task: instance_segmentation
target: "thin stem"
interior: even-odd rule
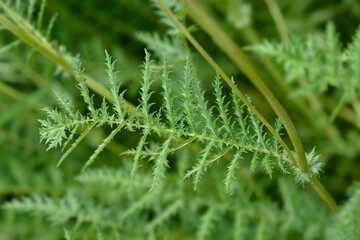
[[[286,48],[287,48],[290,42],[288,34],[287,25],[286,27],[285,21],[282,14],[280,9],[276,2],[276,0],[264,0],[268,8],[275,23],[276,27],[283,42]]]
[[[169,17],[179,28],[184,35],[193,45],[203,57],[207,60],[210,65],[216,69],[226,82],[244,102],[264,124],[269,130],[273,134],[288,153],[290,152],[289,157],[295,161],[297,167],[304,172],[310,172],[311,170],[306,159],[302,143],[294,125],[287,113],[280,103],[263,81],[262,79],[246,56],[236,45],[223,31],[212,18],[208,16],[194,1],[184,0],[189,8],[190,12],[195,20],[204,30],[210,34],[215,41],[227,54],[238,67],[243,71],[262,94],[282,121],[294,146],[298,158],[295,159],[287,145],[285,143],[263,116],[252,106],[236,86],[202,47],[196,40],[178,20],[175,15],[171,12],[161,0],[155,0]],[[319,195],[329,205],[332,210],[336,211],[337,207],[334,207],[335,202],[331,196],[317,179],[314,176],[312,185]]]
[[[174,134],[192,138],[195,138],[199,140],[205,140],[233,147],[240,148],[244,148],[250,151],[258,151],[265,154],[270,155],[274,157],[279,158],[290,163],[290,164],[294,165],[294,162],[289,158],[279,153],[270,151],[270,150],[256,146],[252,145],[247,145],[235,142],[212,137],[205,136],[201,134],[196,133],[192,133],[166,128],[160,128],[156,126],[152,125],[147,125],[136,123],[132,123],[124,121],[118,121],[106,119],[97,118],[95,119],[89,119],[75,120],[60,126],[56,126],[66,129],[70,127],[78,125],[82,125],[86,123],[95,122],[107,123],[110,125],[114,124],[117,125],[121,125],[128,126],[132,128],[150,129],[155,132],[160,132],[164,134]]]
[[[327,203],[327,204],[331,209],[332,211],[337,212],[339,211],[338,205],[337,204],[330,194],[327,191],[318,179],[319,178],[313,177],[311,180],[311,185],[322,199],[323,201]]]

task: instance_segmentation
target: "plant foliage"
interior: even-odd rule
[[[166,170],[169,166],[169,155],[195,141],[201,142],[204,148],[200,153],[200,157],[186,176],[192,176],[195,190],[201,179],[211,164],[219,160],[226,154],[233,151],[233,158],[228,165],[224,182],[227,192],[231,192],[231,186],[235,176],[235,171],[244,154],[251,155],[251,169],[255,170],[258,166],[271,177],[275,168],[279,167],[284,173],[289,173],[290,167],[296,175],[296,181],[301,183],[310,182],[311,176],[320,174],[322,164],[314,150],[307,156],[312,167],[313,172],[309,174],[304,173],[297,168],[275,138],[269,138],[264,130],[260,120],[240,102],[236,95],[232,92],[232,110],[236,115],[230,116],[230,103],[223,94],[220,76],[217,74],[213,85],[216,102],[216,107],[209,107],[209,102],[205,98],[205,92],[201,90],[200,83],[192,76],[192,68],[188,60],[185,64],[181,91],[181,95],[175,95],[174,85],[170,78],[170,73],[167,58],[163,56],[161,75],[161,79],[163,103],[156,112],[152,110],[153,104],[150,99],[154,93],[150,87],[154,83],[152,65],[149,52],[145,49],[145,57],[139,104],[130,114],[123,105],[125,91],[119,92],[121,84],[118,80],[114,62],[106,51],[106,64],[110,90],[112,98],[112,111],[111,113],[104,97],[100,108],[96,108],[87,86],[84,72],[78,60],[73,60],[78,87],[87,107],[87,114],[82,114],[78,111],[73,111],[74,107],[61,94],[57,94],[60,104],[64,111],[50,108],[43,109],[49,117],[45,120],[40,120],[41,126],[40,132],[41,140],[48,144],[48,149],[60,146],[65,147],[74,137],[81,128],[81,133],[60,159],[58,166],[93,128],[106,124],[113,129],[90,157],[84,165],[83,170],[89,167],[119,131],[123,129],[130,131],[141,130],[141,136],[137,147],[126,152],[134,158],[131,176],[135,176],[141,160],[148,158],[149,160],[154,162],[153,171],[153,183],[151,190],[158,186],[163,180]],[[147,147],[147,139],[154,133],[165,139],[163,143]],[[277,121],[277,132],[281,131],[281,122]]]
[[[360,31],[357,25],[360,14],[360,4],[354,0],[337,1],[233,0],[220,1],[178,0],[49,1],[43,0],[0,0],[0,239],[38,240],[59,239],[73,240],[168,239],[176,240],[209,239],[251,239],[316,240],[359,239],[359,185],[359,164],[357,160],[360,153],[359,54]],[[250,52],[242,52],[243,43]]]
[[[359,44],[360,40],[360,29],[356,31],[351,43],[350,41],[344,49],[341,43],[334,23],[328,22],[325,33],[318,35],[309,35],[305,38],[295,34],[291,35],[291,40],[288,47],[281,43],[270,42],[266,40],[261,44],[246,48],[252,51],[272,57],[281,65],[285,73],[285,80],[289,83],[298,83],[301,87],[295,89],[290,96],[294,98],[305,98],[314,95],[321,95],[333,88],[337,90],[333,93],[338,103],[332,111],[329,117],[332,122],[341,109],[349,103],[353,103],[354,111],[358,111],[355,101],[359,93],[359,56],[360,48]]]

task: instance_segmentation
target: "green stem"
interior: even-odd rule
[[[288,93],[292,92],[291,86],[287,85],[284,80],[282,75],[277,69],[273,63],[268,59],[270,58],[260,54],[256,56],[260,61],[262,65],[264,65],[268,73],[271,77],[271,81],[266,77],[267,82],[272,85],[273,89],[277,95],[284,101],[289,104],[292,105],[301,112],[303,116],[311,126],[313,128],[317,130],[320,128],[317,123],[313,121],[313,116],[308,107],[301,101],[288,98]],[[241,35],[248,43],[253,44],[259,44],[261,41],[259,35],[251,25],[241,30]]]
[[[339,211],[338,205],[337,204],[330,194],[327,191],[318,179],[319,178],[313,177],[311,180],[311,184],[314,189],[326,204],[330,207],[332,211],[337,212]]]
[[[244,96],[236,86],[197,41],[177,19],[176,17],[161,0],[155,0],[169,17],[179,28],[184,35],[207,61],[210,65],[216,69],[226,82],[244,102],[264,124],[274,136],[278,139],[280,143],[289,154],[290,158],[294,160],[298,168],[304,172],[310,172],[311,170],[306,159],[302,143],[293,123],[285,110],[271,91],[266,85],[251,63],[246,56],[226,34],[222,30],[213,19],[206,14],[198,5],[198,4],[191,0],[183,0],[186,2],[191,14],[194,19],[215,41],[232,60],[237,65],[259,90],[282,121],[294,146],[298,159],[294,158],[289,148],[268,122],[254,107]],[[329,205],[332,210],[337,211],[337,205],[329,193],[325,189],[319,181],[314,176],[312,185],[319,195]]]
[[[184,0],[187,4],[190,14],[194,19],[213,39],[218,45],[230,58],[236,65],[249,79],[261,93],[263,95],[274,111],[283,123],[285,128],[288,133],[297,154],[297,158],[296,161],[300,169],[305,172],[311,172],[307,162],[302,144],[294,125],[287,113],[283,107],[275,96],[264,82],[259,74],[245,54],[225,33],[215,21],[193,0]]]
[[[264,0],[266,4],[275,23],[275,25],[284,44],[286,48],[287,48],[290,42],[286,25],[282,14],[275,0]]]
[[[169,134],[174,134],[192,138],[200,140],[204,140],[229,146],[232,148],[244,148],[251,151],[258,151],[264,154],[266,154],[276,158],[280,158],[281,160],[286,161],[291,164],[295,166],[294,162],[289,158],[277,152],[274,152],[266,148],[253,145],[247,145],[239,143],[233,141],[229,141],[218,138],[210,137],[197,133],[185,132],[173,129],[165,128],[160,128],[156,126],[152,125],[147,125],[136,123],[132,123],[124,121],[119,121],[103,119],[99,118],[95,119],[89,118],[91,119],[79,120],[75,120],[66,124],[62,125],[61,127],[66,129],[73,126],[82,125],[88,123],[96,123],[100,122],[109,124],[110,126],[114,124],[121,126],[129,126],[133,128],[147,129],[151,130],[155,132],[160,132],[166,135]]]
[[[66,71],[74,76],[73,68],[71,62],[54,49],[48,41],[42,36],[40,32],[35,29],[19,15],[15,13],[10,9],[0,0],[0,6],[8,15],[11,20],[8,19],[4,14],[0,14],[0,24],[1,24],[24,42],[33,48],[56,64],[62,67]],[[112,100],[112,98],[109,90],[101,84],[89,76],[85,75],[87,83],[92,90],[97,93],[103,96],[109,100]],[[131,113],[135,109],[134,105],[130,103],[125,100],[124,109],[128,108]]]

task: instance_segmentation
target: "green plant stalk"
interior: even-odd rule
[[[0,14],[0,24],[1,24],[24,42],[33,48],[56,64],[62,67],[66,71],[74,76],[73,68],[71,62],[67,59],[59,54],[44,37],[40,33],[24,20],[17,14],[10,9],[0,0],[0,6],[10,17],[14,22],[11,21],[2,14]],[[86,81],[89,86],[93,91],[103,96],[107,99],[111,101],[112,99],[110,92],[106,87],[99,83],[89,76],[85,74]],[[134,105],[125,100],[123,107],[131,112],[135,109]]]
[[[260,61],[265,67],[265,68],[262,72],[266,73],[271,75],[272,79],[271,80],[271,84],[275,84],[277,85],[274,89],[281,97],[285,98],[291,90],[289,86],[285,84],[281,73],[277,70],[273,63],[269,59],[269,58],[263,55],[257,55]],[[238,35],[250,44],[257,44],[261,42],[259,35],[252,25],[250,24],[244,27],[238,31]],[[311,118],[312,120],[311,114],[302,102],[294,101],[293,104],[300,110],[310,123],[312,123]],[[237,15],[238,18],[242,18],[241,12],[236,10],[236,5],[234,0],[226,0],[227,3],[231,4],[234,11]],[[226,14],[223,8],[224,4],[216,1],[212,1],[216,6],[217,10],[223,12],[221,13]],[[265,79],[268,81],[270,80],[267,78]]]
[[[235,59],[235,63],[242,69],[247,69],[246,73],[253,78],[254,84],[261,91],[268,101],[268,97],[271,101],[271,105],[275,105],[275,111],[283,122],[285,127],[285,121],[281,118],[285,118],[287,129],[289,135],[293,142],[295,149],[302,153],[302,157],[298,155],[300,159],[297,163],[296,160],[288,147],[281,138],[263,116],[249,103],[245,97],[230,79],[196,40],[178,20],[174,14],[167,7],[161,0],[155,0],[169,17],[179,28],[184,35],[207,61],[211,66],[215,68],[226,82],[244,102],[250,110],[252,110],[256,115],[264,124],[274,136],[278,139],[280,143],[289,154],[290,151],[289,157],[295,161],[298,165],[299,169],[305,169],[309,172],[310,170],[306,159],[305,154],[301,141],[291,120],[285,110],[276,98],[268,88],[257,73],[249,61],[242,52],[225,34],[214,22],[210,19],[210,24],[215,24],[215,31],[212,31],[213,38],[222,34],[221,40],[223,37],[226,41],[226,44],[219,44],[223,46],[230,51],[229,55],[233,57],[230,58],[232,59],[237,57],[230,53],[235,50],[239,55],[245,64]],[[325,201],[334,212],[338,212],[338,207],[335,201],[318,180],[315,176],[312,179],[312,185],[321,198],[327,201]],[[199,24],[205,29],[209,30],[206,26],[211,26],[208,21],[205,21],[206,23]],[[199,14],[209,21],[209,17],[201,10]],[[193,7],[195,3],[190,1],[184,0]],[[194,16],[195,20],[200,16],[198,15]],[[195,9],[190,8],[190,12]],[[199,7],[196,4],[195,7]],[[266,87],[263,89],[260,87]]]
[[[290,42],[289,38],[286,24],[282,14],[276,2],[276,0],[264,0],[275,23],[275,25],[284,44],[286,48],[287,48]]]
[[[262,78],[242,50],[231,40],[214,20],[194,1],[184,0],[187,4],[190,14],[193,18],[213,39],[218,45],[230,58],[235,64],[249,79],[261,93],[263,95],[274,111],[281,120],[294,146],[297,156],[296,162],[297,162],[300,169],[305,172],[311,172],[307,162],[302,144],[294,125],[282,105],[264,82]]]
[[[288,85],[284,84],[282,76],[272,63],[267,57],[262,55],[258,55],[260,61],[264,64],[266,69],[268,72],[273,78],[272,80],[278,85],[276,89],[281,93],[280,95],[286,95],[283,93],[286,93],[290,92],[289,87]],[[248,25],[241,29],[240,28],[239,34],[245,41],[251,44],[255,44],[261,42],[260,38],[258,34],[252,25]],[[227,3],[231,5],[233,9],[236,13],[236,17],[241,18],[243,17],[240,11],[236,11],[237,6],[234,0],[226,0]],[[213,1],[213,3],[218,5],[216,6],[218,11],[222,11],[224,14],[223,4],[217,4],[219,2]]]
[[[283,78],[280,72],[276,68],[273,63],[269,59],[269,58],[263,55],[257,55],[260,61],[264,64],[267,71],[272,77],[272,84],[277,84],[276,89],[280,96],[285,96],[291,91],[288,85],[284,84]],[[251,44],[256,44],[262,42],[257,32],[251,24],[244,27],[238,32],[240,37],[244,39],[247,42]],[[310,114],[305,106],[302,103],[302,108],[298,102],[294,102],[294,104],[299,105],[298,107],[303,113],[305,117],[309,117],[309,119],[312,119]],[[238,18],[242,18],[241,12],[236,10],[236,5],[234,0],[226,0],[227,3],[232,4],[233,9],[236,13]],[[224,4],[216,1],[211,1],[216,5],[216,9],[226,14],[223,8]]]
[[[332,211],[337,212],[339,212],[339,208],[338,208],[337,204],[333,198],[325,188],[319,180],[318,178],[314,177],[312,177],[310,182],[313,188],[325,203],[330,207]]]
[[[290,100],[285,98],[289,95],[287,94],[293,90],[289,85],[284,84],[284,80],[282,74],[278,71],[274,65],[269,59],[268,57],[261,55],[256,55],[264,66],[268,73],[272,78],[270,83],[274,85],[275,84],[277,85],[273,88],[276,92],[278,96],[281,96],[283,101],[288,101]],[[320,127],[318,123],[313,121],[313,116],[310,112],[308,107],[301,101],[297,101],[290,99],[291,103],[300,111],[310,125],[315,129],[319,129]],[[252,26],[248,26],[242,30],[242,36],[247,42],[251,44],[255,44],[260,43],[260,39],[257,33]],[[325,132],[328,133],[328,131]]]

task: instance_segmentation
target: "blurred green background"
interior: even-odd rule
[[[79,174],[83,164],[94,149],[108,133],[109,129],[97,129],[72,153],[71,157],[58,169],[56,164],[61,155],[60,150],[47,150],[44,144],[39,141],[39,119],[46,117],[40,109],[46,106],[57,106],[53,91],[65,92],[82,109],[86,109],[76,87],[76,82],[69,73],[17,39],[10,31],[0,25],[0,204],[34,194],[55,198],[64,196],[70,189],[82,189],[84,199],[90,196],[94,202],[114,210],[123,194],[138,196],[148,191],[143,187],[139,190],[119,192],[115,189],[103,194],[102,188],[86,188],[74,178]],[[183,64],[186,56],[183,39],[180,33],[169,32],[169,28],[154,2],[145,0],[72,1],[68,0],[49,0],[46,4],[42,32],[46,33],[46,27],[52,16],[58,15],[48,41],[64,56],[79,56],[88,74],[101,83],[107,85],[104,62],[104,48],[116,59],[120,78],[123,82],[122,88],[128,89],[125,98],[134,104],[138,103],[142,64],[145,47],[152,53],[154,62],[157,67],[164,51],[168,55],[173,68],[173,76],[175,80],[182,75],[182,68],[176,67]],[[311,151],[314,146],[326,164],[320,180],[340,204],[346,201],[360,175],[360,140],[358,118],[350,121],[347,116],[353,116],[350,103],[345,106],[333,123],[329,124],[327,120],[338,101],[335,89],[331,87],[321,95],[315,95],[315,102],[292,98],[275,83],[269,69],[275,69],[282,77],[284,73],[282,67],[274,59],[248,51],[250,57],[266,79],[267,83],[280,100],[293,120],[307,151]],[[297,1],[277,0],[276,3],[284,18],[289,35],[304,37],[308,35],[319,36],[324,33],[327,23],[332,20],[337,29],[343,47],[351,42],[360,20],[360,2],[353,0],[307,0]],[[217,21],[228,35],[241,47],[254,45],[267,40],[281,43],[281,38],[266,1],[262,0],[247,1],[243,0],[200,1],[202,5]],[[227,73],[237,79],[240,89],[250,96],[255,106],[269,121],[274,122],[275,115],[259,93],[201,28],[192,21],[186,10],[180,9],[170,1],[166,1],[189,28],[202,45]],[[63,239],[63,226],[49,224],[47,219],[41,216],[23,214],[10,210],[0,210],[0,240],[15,239]],[[243,174],[252,187],[245,187],[250,199],[266,199],[264,206],[259,204],[257,211],[262,212],[261,208],[277,209],[274,214],[289,214],[283,208],[286,204],[281,192],[292,191],[292,185],[285,185],[291,179],[270,179],[262,174],[251,174],[246,169]],[[116,156],[129,148],[135,147],[140,135],[127,132],[119,135],[93,166],[129,169],[124,157]],[[215,72],[190,45],[198,77],[206,90],[210,103],[215,102],[211,93]],[[85,226],[74,226],[77,219],[71,219],[64,227],[72,231],[76,238],[95,239],[97,227],[108,234],[111,240],[114,234],[101,224],[91,223]],[[194,229],[184,228],[185,235],[177,235],[176,227],[179,220],[173,218],[173,226],[160,228],[166,233],[149,234],[156,239],[193,239]],[[325,221],[329,210],[323,207],[318,198],[307,185],[304,189],[297,186],[300,196],[305,195],[304,201],[314,201],[320,217],[319,226]],[[307,224],[307,216],[303,222],[288,230],[276,239],[322,239],[323,235],[309,234],[310,237],[300,237],[299,232]],[[185,180],[189,199],[201,198],[201,191],[193,194],[190,181]],[[296,106],[296,100],[303,103],[312,118],[308,120]],[[21,4],[23,8],[17,10],[26,17],[27,1],[12,1],[13,8]],[[230,201],[214,190],[212,202]],[[211,188],[211,182],[218,173],[214,170],[214,176],[206,177],[204,189]],[[142,235],[125,235],[124,239],[147,239]],[[213,235],[213,239],[232,239],[231,237],[223,238],[220,230]],[[161,96],[154,94],[154,101],[161,105]],[[39,13],[40,0],[35,7],[34,17]],[[169,170],[174,176],[180,167],[175,164],[174,170]],[[150,168],[145,166],[144,175],[151,175]],[[157,81],[154,85],[154,91],[161,89]],[[173,155],[174,159],[191,157],[178,155]],[[226,230],[226,220],[218,227]],[[95,95],[95,101],[99,103],[102,97]],[[36,17],[31,21],[36,27]],[[302,218],[294,213],[300,223]],[[123,231],[113,226],[111,230]],[[301,87],[293,84],[292,89]],[[258,226],[257,219],[253,225]],[[227,219],[226,213],[221,216]]]

